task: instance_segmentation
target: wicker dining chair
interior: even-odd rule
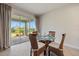
[[[45,44],[40,42],[38,42],[36,38],[37,34],[29,34],[30,44],[31,42],[31,48],[30,55],[33,56],[31,55],[35,56],[38,56],[46,50]]]
[[[63,47],[64,41],[66,34],[64,34],[66,33],[62,34],[62,39],[60,44],[53,42],[52,42],[49,44],[49,48],[48,52],[49,54],[48,55],[50,56],[50,52],[54,53],[59,56],[64,56],[63,51]]]

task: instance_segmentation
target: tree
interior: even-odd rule
[[[14,33],[16,31],[15,28],[11,28],[11,32]]]

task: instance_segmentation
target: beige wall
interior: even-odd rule
[[[66,33],[65,45],[75,48],[79,49],[79,4],[70,4],[72,5],[62,7],[58,9],[52,11],[46,14],[41,17],[41,33],[44,34],[49,32],[47,31],[54,30],[56,31],[56,42],[60,42],[60,38],[62,33]]]

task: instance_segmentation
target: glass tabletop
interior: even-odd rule
[[[50,35],[38,35],[37,38],[39,40],[48,40],[52,41],[55,40],[55,37]]]

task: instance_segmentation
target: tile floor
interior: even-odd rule
[[[0,56],[29,56],[30,54],[30,42],[27,42],[23,43],[12,46],[4,51],[2,51],[0,52]],[[74,49],[66,47],[64,47],[64,55],[67,56],[79,56],[79,50]]]

